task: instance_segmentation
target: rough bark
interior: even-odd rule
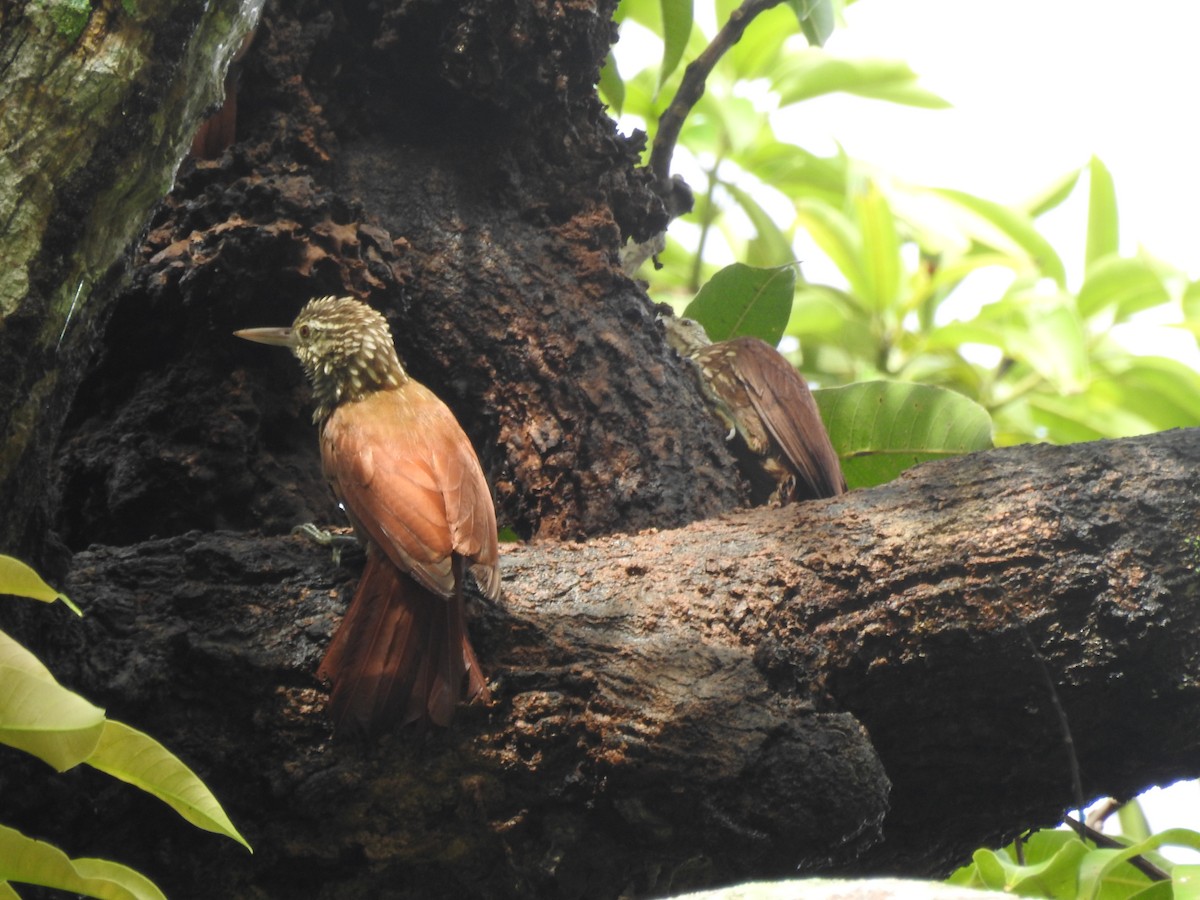
[[[592,87],[613,32],[607,10],[572,4],[453,4],[414,2],[381,11],[372,5],[346,4],[343,18],[319,6],[269,7],[242,67],[237,144],[215,162],[189,162],[151,229],[103,342],[103,358],[76,405],[62,459],[64,536],[72,547],[223,527],[285,530],[301,518],[331,512],[329,495],[311,463],[315,452],[299,369],[287,355],[245,345],[229,336],[236,327],[289,323],[305,299],[324,294],[358,295],[387,312],[406,365],[453,407],[479,451],[496,492],[501,520],[523,534],[574,536],[682,522],[733,507],[743,494],[728,453],[679,359],[667,349],[648,297],[619,268],[623,237],[643,235],[666,222],[660,201],[636,166],[639,141],[619,138]]]
[[[103,1],[91,4],[4,3],[0,8],[0,266],[0,493],[7,501],[0,522],[0,546],[39,555],[55,510],[45,482],[59,434],[108,312],[118,260],[143,228],[150,210],[167,191],[203,111],[218,98],[223,76],[233,50],[256,17],[262,2],[178,0]]]
[[[648,300],[616,263],[622,240],[654,234],[667,216],[637,163],[638,142],[617,136],[592,88],[610,38],[612,4],[415,0],[390,4],[295,2],[271,5],[243,65],[237,143],[215,161],[190,161],[152,222],[106,329],[98,306],[70,313],[78,271],[56,266],[61,240],[36,261],[22,314],[7,318],[0,339],[26,366],[1,400],[13,428],[24,428],[21,403],[53,394],[22,464],[42,474],[57,419],[82,380],[58,455],[61,534],[78,553],[68,589],[91,613],[31,636],[63,678],[167,743],[209,779],[258,851],[252,858],[93,772],[55,778],[8,752],[0,769],[7,821],[81,850],[135,862],[181,896],[618,896],[815,869],[941,872],[974,846],[1056,818],[1074,800],[1056,702],[1066,711],[1087,792],[1122,794],[1196,771],[1196,439],[1187,433],[1065,449],[1026,448],[925,468],[890,487],[796,508],[741,513],[667,530],[733,507],[745,492],[681,362],[665,348]],[[475,608],[475,642],[495,683],[493,706],[464,710],[452,731],[361,746],[330,743],[314,670],[358,571],[281,532],[308,518],[337,521],[320,472],[301,373],[290,358],[234,341],[233,328],[287,322],[305,298],[325,292],[365,296],[389,314],[408,365],[453,406],[481,453],[505,520],[522,533],[554,538],[659,529],[576,544],[539,543],[507,553],[504,602]],[[84,235],[110,210],[98,161],[70,184],[46,234]],[[12,522],[47,485],[38,477],[2,486]],[[139,87],[145,117],[165,108],[158,81]],[[50,341],[71,321],[59,358]]]
[[[1200,579],[1200,443],[1194,430],[1120,441],[996,451],[918,468],[891,485],[826,501],[740,512],[671,531],[511,548],[503,557],[504,600],[476,607],[472,630],[482,662],[494,680],[492,705],[465,709],[447,733],[397,736],[367,747],[330,742],[313,670],[355,576],[300,539],[202,533],[79,554],[68,588],[90,612],[51,661],[57,672],[181,752],[217,789],[257,853],[196,835],[121,789],[103,788],[103,816],[53,797],[53,826],[68,822],[87,847],[130,855],[170,886],[212,885],[207,896],[369,896],[602,897],[658,895],[688,887],[816,870],[940,875],[980,844],[995,844],[1032,825],[1052,824],[1075,802],[1062,708],[1087,795],[1128,796],[1147,785],[1200,774]],[[4,785],[16,809],[37,782]]]

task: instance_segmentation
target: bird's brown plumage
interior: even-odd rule
[[[669,343],[680,353],[694,361],[700,371],[702,386],[715,412],[741,439],[746,449],[769,478],[769,500],[779,503],[835,496],[847,490],[843,473],[814,399],[803,377],[772,346],[757,338],[743,336],[712,344],[701,326],[693,320],[668,317],[663,319]],[[768,491],[764,489],[755,496],[759,501]]]
[[[318,671],[334,683],[329,707],[338,730],[370,733],[413,722],[448,725],[459,700],[486,696],[486,685],[466,631],[462,583],[468,569],[486,596],[500,595],[495,514],[487,484],[471,444],[448,408],[430,391],[407,375],[396,356],[386,323],[378,313],[350,298],[320,298],[309,303],[289,329],[260,329],[238,333],[248,339],[291,346],[314,383],[324,473],[367,548],[367,563],[350,606]]]

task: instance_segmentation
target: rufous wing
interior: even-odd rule
[[[359,532],[386,554],[401,571],[407,572],[428,589],[446,597],[456,590],[452,555],[465,556],[475,573],[483,573],[480,586],[490,597],[499,592],[495,515],[487,484],[471,444],[447,407],[431,392],[413,380],[399,388],[371,393],[361,400],[337,407],[323,425],[321,444],[324,472]]]

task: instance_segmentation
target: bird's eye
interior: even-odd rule
[[[303,339],[308,339],[310,335],[310,328],[308,324],[304,324],[298,327],[298,332],[299,336]]]

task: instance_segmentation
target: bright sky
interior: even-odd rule
[[[921,83],[954,103],[953,110],[928,111],[837,95],[801,103],[791,139],[821,153],[838,140],[850,154],[912,182],[958,188],[1003,202],[1021,200],[1097,155],[1114,176],[1121,221],[1123,252],[1134,252],[1139,245],[1194,277],[1200,277],[1200,55],[1194,47],[1200,32],[1200,3],[1169,0],[1118,3],[1113,0],[1010,0],[988,3],[959,0],[860,0],[846,10],[847,26],[834,33],[826,49],[841,55],[905,59],[921,77]],[[1070,204],[1040,220],[1039,227],[1061,253],[1077,289],[1082,266],[1086,190]],[[1153,830],[1179,826],[1200,830],[1200,789],[1195,782],[1147,794],[1143,801]],[[1147,327],[1126,342],[1137,351],[1172,354],[1198,365],[1200,357],[1191,338],[1177,329]],[[631,34],[616,49],[621,70],[628,75],[654,56]]]
[[[862,0],[846,9],[847,27],[834,34],[828,49],[847,55],[873,55],[904,59],[920,74],[922,83],[954,103],[955,110],[922,112],[876,103],[854,115],[846,115],[847,99],[811,102],[815,129],[827,128],[856,156],[875,161],[916,182],[948,184],[1003,200],[1015,200],[1097,154],[1114,174],[1123,227],[1124,249],[1132,251],[1139,243],[1194,276],[1200,275],[1200,169],[1197,158],[1197,92],[1200,87],[1200,61],[1194,45],[1200,30],[1200,4],[1170,0],[1147,0],[1134,4],[1100,0],[1010,0],[1004,3],[965,3],[958,0]]]

